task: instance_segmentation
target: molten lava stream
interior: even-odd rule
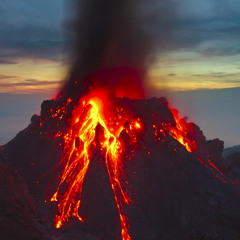
[[[206,167],[208,166],[212,172],[215,178],[217,178],[221,181],[225,183],[230,183],[236,186],[237,182],[233,181],[229,178],[221,171],[214,164],[209,158],[205,152],[199,150],[198,147],[193,126],[193,124],[189,123],[187,123],[184,119],[180,119],[178,115],[178,111],[174,109],[170,108],[170,110],[173,114],[176,125],[176,128],[175,126],[167,125],[167,128],[164,124],[163,127],[168,130],[171,136],[173,137],[181,143],[185,147],[188,152],[196,152],[198,161],[204,166]],[[206,160],[207,158],[208,165],[206,164],[202,158],[203,156]],[[191,139],[188,137],[191,136]]]
[[[96,135],[96,128],[99,123],[104,128],[104,137],[100,141],[101,151],[105,152],[105,161],[107,169],[119,214],[122,231],[121,230],[122,240],[131,240],[128,230],[128,220],[123,207],[123,203],[128,204],[131,202],[130,198],[127,193],[127,182],[123,172],[122,156],[122,145],[118,138],[123,129],[123,125],[116,131],[115,135],[111,133],[100,114],[97,102],[93,98],[86,105],[84,101],[74,109],[72,121],[70,129],[64,136],[64,147],[62,157],[60,163],[64,164],[64,169],[61,175],[59,186],[50,201],[59,201],[58,208],[58,212],[55,219],[56,223],[56,228],[60,228],[65,221],[67,221],[70,216],[76,216],[80,221],[84,221],[78,214],[79,208],[81,204],[81,195],[83,183],[89,166],[90,158],[90,150],[91,146],[96,146],[94,143]],[[59,192],[63,185],[66,189],[64,194],[60,196]]]

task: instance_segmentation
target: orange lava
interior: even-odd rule
[[[63,168],[57,190],[52,196],[51,201],[58,201],[58,211],[55,218],[56,228],[60,228],[71,216],[77,217],[81,222],[83,219],[79,214],[79,210],[81,203],[81,196],[83,184],[91,159],[91,154],[94,148],[99,149],[104,157],[107,170],[120,218],[122,240],[131,240],[129,230],[128,219],[124,210],[125,205],[132,203],[131,199],[129,195],[128,182],[124,174],[123,163],[124,158],[132,159],[134,148],[128,156],[123,155],[123,146],[120,140],[120,135],[123,131],[131,137],[128,143],[133,145],[139,143],[136,133],[144,127],[139,119],[132,119],[124,115],[122,108],[114,105],[118,113],[114,114],[111,113],[112,109],[108,108],[110,105],[103,93],[94,92],[92,96],[81,100],[75,105],[68,123],[68,129],[66,133],[56,132],[55,137],[63,137],[64,142],[62,156],[59,165]],[[170,136],[174,138],[185,147],[188,152],[195,152],[197,160],[206,167],[208,166],[214,174],[224,181],[234,183],[223,174],[214,164],[203,151],[198,149],[195,133],[194,124],[185,122],[185,119],[180,119],[176,110],[170,109],[174,117],[175,123],[160,122],[157,118],[153,121],[154,135],[156,141],[161,141],[165,144],[166,138]],[[69,98],[66,103],[61,107],[57,108],[55,114],[50,110],[52,118],[58,117],[61,120],[67,107],[71,102]],[[151,153],[148,149],[144,148],[149,156]],[[97,129],[102,128],[101,134]],[[104,116],[108,116],[106,121]],[[177,148],[173,148],[175,153]],[[103,110],[103,102],[105,109]]]
[[[170,135],[176,139],[186,148],[188,152],[197,152],[197,146],[196,141],[194,135],[193,123],[188,123],[182,119],[179,118],[178,113],[176,110],[172,109],[170,109],[174,117],[174,119],[176,123],[176,127],[169,127],[169,131]]]
[[[194,127],[193,123],[189,123],[184,119],[180,119],[179,114],[178,116],[178,111],[174,109],[170,109],[174,117],[175,123],[176,123],[176,127],[171,126],[168,128],[169,134],[181,143],[185,147],[188,152],[196,152],[198,161],[204,166],[206,167],[208,166],[212,172],[213,176],[218,179],[224,183],[230,183],[236,185],[237,183],[233,181],[229,178],[219,169],[217,167],[211,160],[208,155],[199,149],[198,150],[197,142],[195,138]]]
[[[104,130],[103,136],[98,136],[99,143],[100,147],[98,146],[105,157],[105,162],[110,180],[112,189],[114,193],[115,200],[119,213],[120,220],[122,231],[121,229],[122,240],[131,240],[128,230],[128,220],[124,211],[124,204],[129,205],[131,202],[128,192],[128,183],[123,172],[122,152],[123,150],[122,145],[119,139],[119,135],[124,129],[123,125],[119,125],[114,131],[110,131],[102,116],[101,101],[97,98],[92,98],[86,102],[82,101],[79,102],[73,111],[69,130],[64,136],[64,147],[62,157],[59,165],[63,164],[64,168],[61,175],[59,185],[56,191],[52,196],[51,201],[59,201],[58,208],[58,212],[55,219],[56,224],[56,228],[60,228],[63,224],[71,216],[77,217],[81,221],[83,221],[82,217],[78,214],[81,203],[81,196],[84,179],[88,170],[91,157],[92,147],[97,147],[96,140],[96,129],[99,124]],[[139,129],[142,127],[139,121],[134,121],[130,124],[130,128]],[[64,188],[65,193],[59,197],[60,188]]]

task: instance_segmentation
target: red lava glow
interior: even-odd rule
[[[220,170],[217,167],[205,153],[198,149],[197,142],[195,138],[194,130],[194,126],[193,123],[187,123],[185,119],[180,119],[179,115],[177,110],[169,108],[173,115],[176,125],[177,126],[174,126],[168,125],[168,128],[169,134],[181,143],[185,147],[188,152],[196,152],[198,161],[206,167],[207,166],[210,168],[214,177],[218,179],[224,183],[228,183],[237,184],[229,178]],[[205,164],[204,157],[207,161]],[[166,125],[162,124],[166,129]]]
[[[194,134],[194,127],[192,123],[188,123],[182,119],[179,118],[178,113],[175,109],[170,109],[174,117],[174,119],[176,124],[177,125],[173,127],[169,127],[169,131],[170,135],[176,139],[186,148],[188,152],[197,152],[197,146]]]
[[[58,202],[58,211],[55,218],[56,228],[60,228],[72,215],[82,221],[84,220],[79,214],[83,184],[91,159],[91,154],[94,148],[100,150],[104,159],[114,196],[120,219],[122,240],[131,240],[129,232],[128,218],[125,213],[124,208],[132,202],[129,191],[128,182],[124,173],[124,164],[123,160],[126,158],[131,159],[134,152],[134,147],[132,147],[131,154],[124,155],[124,146],[120,136],[123,132],[130,137],[128,144],[135,146],[139,141],[137,134],[138,131],[142,131],[144,125],[140,120],[127,116],[122,107],[114,104],[111,105],[106,98],[107,94],[98,89],[89,96],[79,100],[74,106],[68,125],[68,129],[66,133],[58,132],[55,137],[63,137],[63,150],[61,160],[59,163],[63,169],[60,176],[60,181],[57,189],[50,200]],[[214,176],[225,182],[229,182],[234,183],[223,174],[214,164],[207,154],[198,148],[193,123],[187,123],[184,119],[180,119],[176,110],[170,109],[176,123],[160,122],[157,114],[153,116],[152,125],[156,142],[160,141],[165,145],[167,136],[171,136],[184,146],[188,152],[195,154],[198,161],[206,167],[210,168]],[[64,104],[56,108],[55,112],[50,110],[52,118],[62,118],[67,107],[72,102],[69,98]],[[152,155],[148,148],[143,147],[148,155]],[[111,113],[114,107],[116,114]],[[172,150],[176,153],[177,147]]]
[[[91,157],[91,147],[98,147],[105,157],[105,162],[107,169],[119,214],[121,226],[121,234],[123,240],[131,240],[128,230],[128,221],[124,209],[124,204],[129,205],[131,202],[128,192],[128,183],[123,172],[122,152],[123,150],[122,145],[119,139],[120,134],[123,130],[127,131],[134,137],[133,132],[141,128],[141,124],[139,121],[135,120],[131,122],[129,129],[125,129],[124,124],[116,124],[118,126],[110,130],[102,115],[101,102],[100,98],[92,98],[87,101],[80,101],[73,111],[70,130],[63,136],[64,142],[64,147],[62,157],[59,164],[63,163],[64,167],[61,176],[58,188],[52,197],[50,201],[59,201],[58,208],[58,213],[55,218],[56,228],[60,228],[65,221],[71,216],[77,217],[81,221],[83,221],[82,217],[78,214],[81,203],[81,196],[84,179],[88,170]],[[68,185],[65,193],[59,197],[60,193],[60,189],[64,183]],[[103,129],[103,133],[101,136],[96,130],[99,124]],[[97,145],[96,141],[96,136],[99,142]]]
[[[143,99],[145,98],[145,94],[144,87],[141,75],[137,71],[132,68],[128,67],[122,67],[124,66],[116,68],[110,69],[102,69],[98,70],[95,74],[89,77],[90,81],[91,79],[94,85],[94,88],[101,88],[105,90],[106,92],[106,86],[110,94],[116,97],[126,97],[132,99]]]

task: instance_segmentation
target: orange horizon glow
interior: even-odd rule
[[[184,52],[179,52],[166,54],[148,69],[147,84],[150,89],[154,89],[154,91],[190,91],[202,89],[220,89],[240,87],[240,80],[235,80],[240,78],[239,69],[233,64],[226,64],[224,56],[221,58],[207,59],[192,53]],[[0,88],[0,93],[24,93],[28,94],[35,93],[44,93],[48,92],[53,93],[57,93],[61,85],[67,74],[68,69],[68,65],[60,61],[54,61],[43,59],[31,59],[26,58],[22,59],[18,59],[16,64],[7,64],[1,65]],[[29,82],[29,80],[34,80],[34,82]],[[184,60],[189,58],[191,60]]]

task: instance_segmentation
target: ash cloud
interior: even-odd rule
[[[111,69],[118,68],[123,66],[132,69],[138,73],[141,79],[144,79],[148,67],[154,60],[156,54],[167,46],[172,35],[172,31],[175,27],[176,23],[176,10],[177,5],[176,1],[138,0],[101,0],[80,0],[72,2],[75,9],[75,18],[72,22],[67,24],[69,45],[73,46],[71,58],[71,65],[68,78],[62,92],[73,95],[78,94],[89,84],[86,79],[100,69]],[[162,47],[157,49],[157,45]]]

